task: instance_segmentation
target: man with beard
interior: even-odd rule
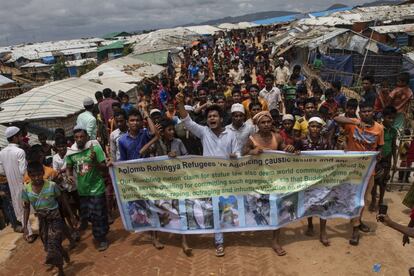
[[[176,96],[180,117],[181,117],[185,127],[192,133],[201,140],[203,148],[203,156],[226,157],[233,158],[240,154],[240,147],[236,135],[232,132],[229,131],[222,126],[223,122],[223,117],[221,108],[216,105],[211,105],[205,109],[205,114],[207,122],[207,126],[201,126],[193,121],[184,107],[184,93],[180,93]],[[223,233],[216,233],[215,235],[216,253],[216,257],[224,256]]]
[[[255,128],[250,124],[246,124],[245,121],[246,117],[245,114],[245,110],[242,104],[236,103],[232,105],[231,109],[231,113],[232,117],[231,116],[232,123],[226,126],[226,130],[230,131],[235,133],[240,149],[240,153],[241,151],[243,146],[247,141],[250,135],[254,134],[255,130]]]

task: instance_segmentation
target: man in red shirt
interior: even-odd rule
[[[108,128],[109,125],[108,124],[109,119],[113,117],[113,115],[112,104],[117,102],[119,102],[111,98],[112,93],[111,89],[107,88],[106,88],[103,90],[104,100],[100,102],[98,106],[99,108],[101,118],[104,122],[106,127]]]

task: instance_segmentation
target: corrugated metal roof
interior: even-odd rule
[[[393,33],[407,33],[414,32],[414,24],[402,24],[398,25],[390,25],[384,26],[370,27],[370,29],[374,30],[374,31],[382,34]]]
[[[52,82],[42,86],[38,87],[5,102],[0,105],[3,110],[0,111],[0,123],[8,123],[12,122],[36,120],[50,118],[63,118],[76,113],[83,109],[83,99],[86,97],[94,97],[95,92],[104,88],[102,85],[78,78],[70,78],[64,80]]]
[[[98,47],[97,51],[99,52],[107,50],[119,49],[123,49],[124,47],[124,41],[122,40],[118,40],[108,45],[102,46],[103,47]]]
[[[11,83],[14,83],[15,81],[8,78],[0,74],[0,86]]]

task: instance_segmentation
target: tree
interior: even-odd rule
[[[85,74],[94,69],[98,66],[96,62],[91,60],[88,60],[84,62],[81,67],[78,68],[78,75],[79,77]]]
[[[53,80],[61,80],[68,77],[69,76],[68,71],[63,58],[61,57],[59,58],[58,58],[56,63],[55,63],[51,69],[51,74],[53,78]]]

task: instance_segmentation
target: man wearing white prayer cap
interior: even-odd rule
[[[5,129],[5,136],[9,143],[7,147],[0,151],[0,173],[6,175],[9,186],[14,211],[17,219],[20,223],[24,223],[24,214],[22,196],[24,174],[26,170],[26,157],[23,149],[19,148],[19,144],[22,139],[21,131],[18,127],[12,126]],[[37,238],[33,234],[29,219],[27,227],[28,232],[26,237],[25,237],[28,242],[32,242]]]
[[[94,103],[93,99],[89,97],[86,97],[83,101],[83,105],[85,109],[85,111],[80,114],[79,115],[77,119],[76,125],[80,126],[87,131],[87,133],[91,140],[95,140],[97,135],[97,122],[95,116],[93,115]]]
[[[232,105],[231,109],[232,123],[226,126],[226,129],[231,132],[234,132],[238,141],[239,146],[241,151],[249,136],[253,134],[255,131],[254,125],[250,124],[246,124],[245,122],[246,118],[245,113],[245,109],[243,105],[239,103],[236,103]]]

